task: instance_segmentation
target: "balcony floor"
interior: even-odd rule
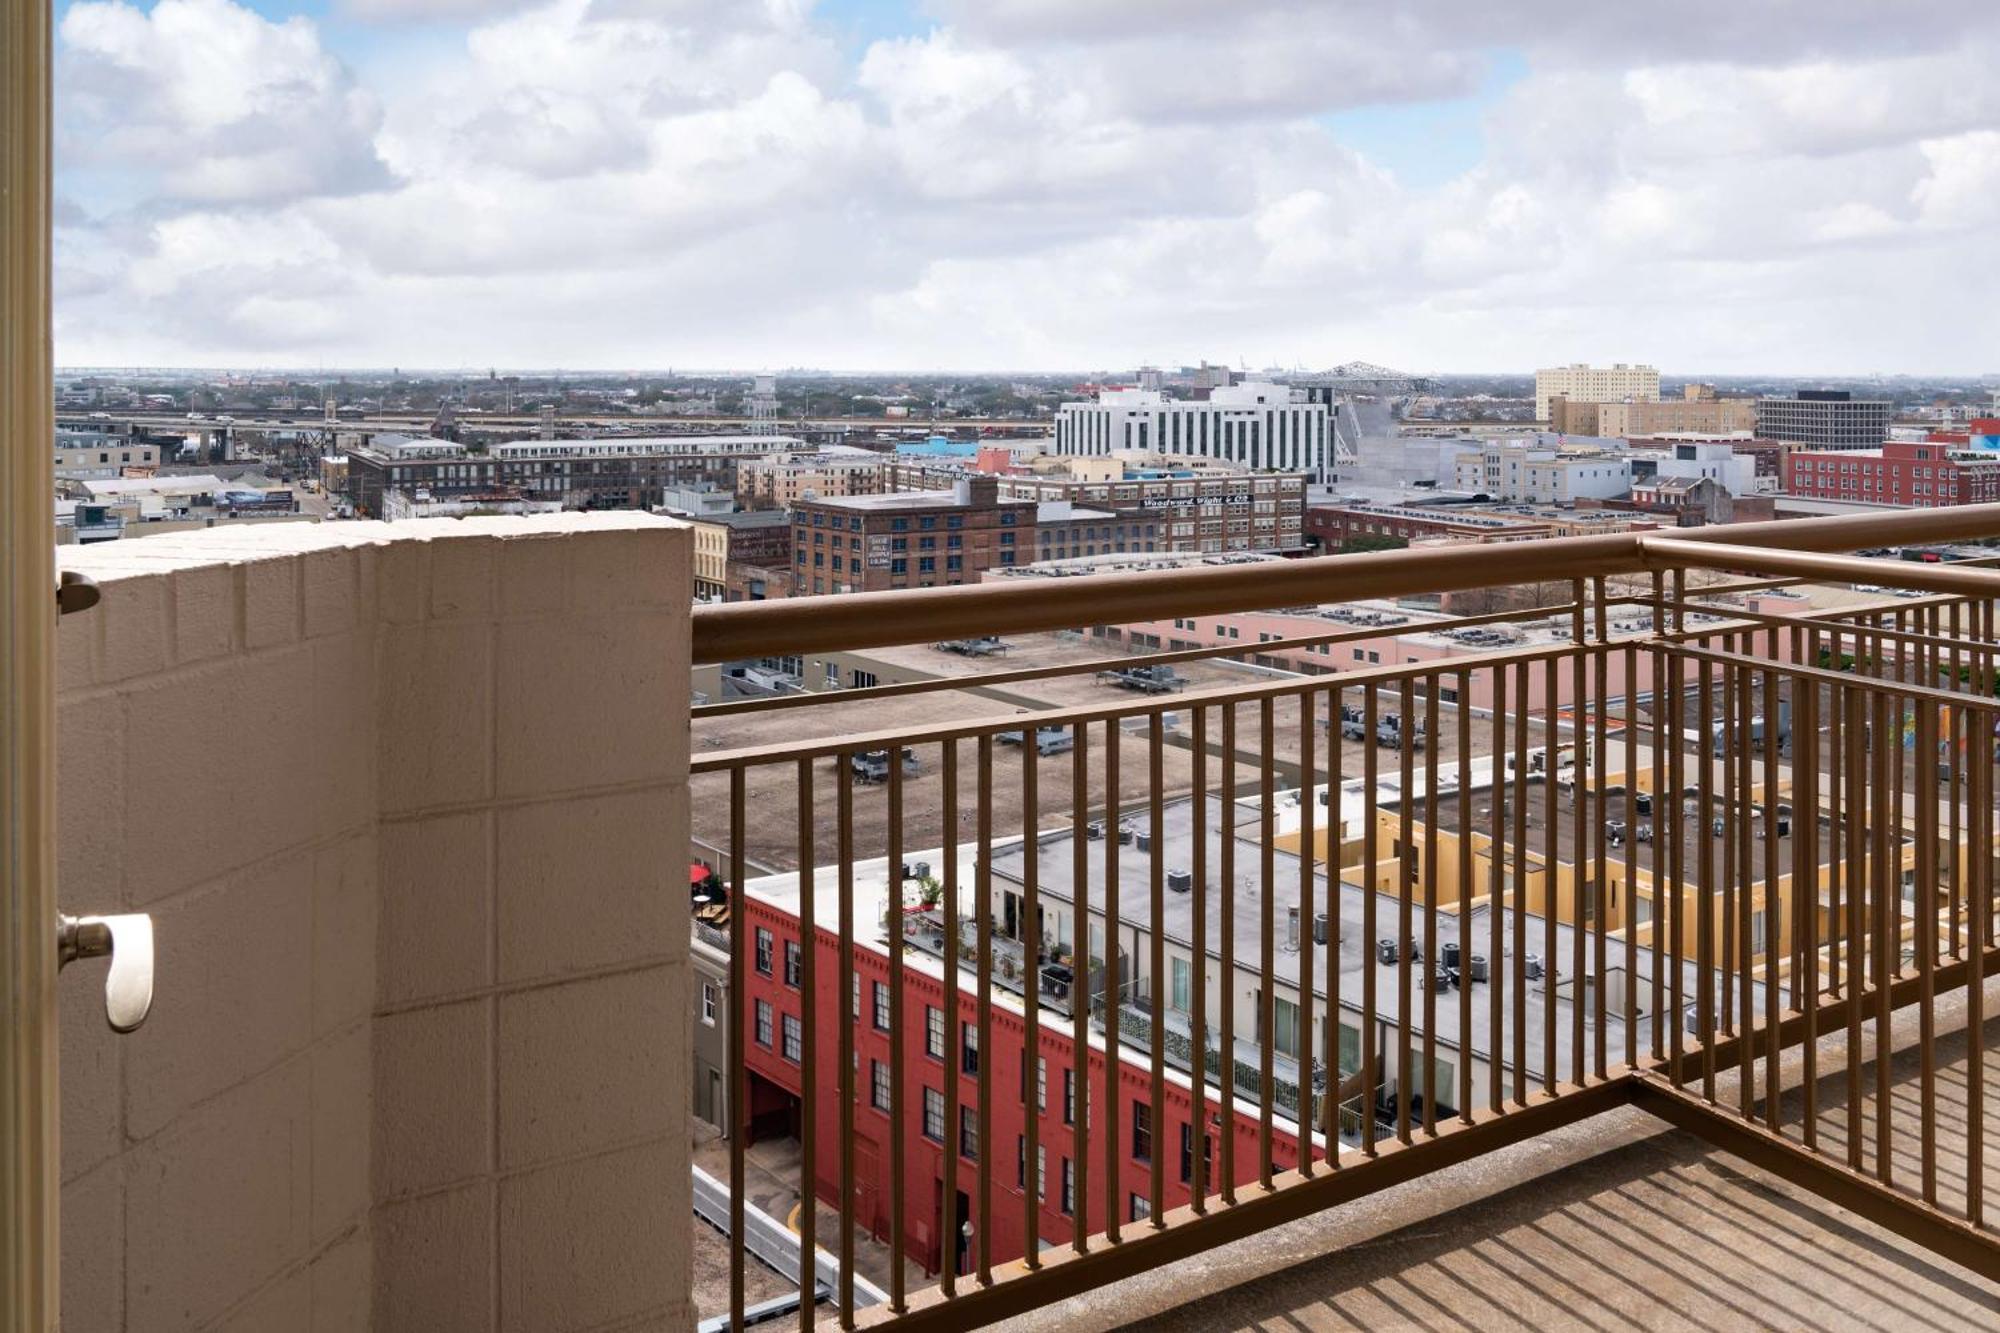
[[[1281,1329],[1285,1330],[1496,1329],[1928,1329],[1943,1332],[2000,1324],[2000,1281],[1955,1266],[1679,1130],[1653,1134],[1644,1111],[1620,1111],[1515,1149],[1482,1169],[1475,1163],[1255,1238],[1262,1256],[1237,1246],[1010,1323],[1011,1328]],[[1965,1033],[1962,1028],[1937,1040],[1940,1200],[1954,1211],[1964,1194]],[[1906,1183],[1917,1172],[1917,1054],[1908,1046],[1890,1061],[1897,1102],[1895,1169]],[[1989,1055],[1983,1077],[1987,1122],[2000,1124],[2000,1061]],[[1844,1112],[1822,1105],[1822,1133],[1845,1143]],[[1844,1095],[1844,1074],[1822,1079],[1822,1102]],[[1985,1024],[1985,1050],[2000,1053],[2000,1019]],[[1991,1182],[2000,1157],[1988,1141],[1987,1178]],[[1786,1100],[1795,1121],[1800,1114],[1796,1088]],[[1552,1154],[1569,1162],[1542,1176]]]

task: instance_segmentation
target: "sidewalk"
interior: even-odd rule
[[[763,1141],[749,1146],[744,1159],[745,1201],[798,1230],[799,1182],[802,1150],[798,1140],[788,1138]],[[891,1258],[886,1241],[878,1241],[859,1228],[854,1235],[854,1271],[886,1291],[890,1285]],[[708,1126],[698,1124],[693,1163],[726,1183],[730,1176],[729,1143]],[[840,1245],[839,1214],[823,1201],[815,1201],[817,1248],[837,1257]],[[919,1265],[904,1261],[905,1290],[916,1291],[932,1281]]]

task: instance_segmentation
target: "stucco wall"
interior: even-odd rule
[[[59,748],[63,903],[70,912],[149,911],[159,947],[155,1011],[139,1033],[114,1038],[101,1018],[101,962],[73,965],[62,984],[64,1328],[585,1328],[626,1320],[687,1323],[689,993],[685,896],[664,891],[686,844],[688,530],[666,520],[626,514],[219,530],[70,549],[62,562],[100,580],[103,602],[60,627]]]

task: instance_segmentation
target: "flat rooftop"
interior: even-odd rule
[[[1425,967],[1412,963],[1408,992],[1398,990],[1398,967],[1377,962],[1376,940],[1395,938],[1400,899],[1344,880],[1338,886],[1340,1006],[1351,1017],[1359,1015],[1364,970],[1375,973],[1377,1022],[1395,1023],[1407,1003],[1414,1033],[1423,1031]],[[1142,852],[1135,843],[1117,847],[1118,927],[1145,937],[1152,931],[1151,877],[1155,858],[1164,872],[1192,868],[1197,833],[1192,799],[1164,802],[1158,844]],[[1208,802],[1204,832],[1209,882],[1205,893],[1164,891],[1161,926],[1168,941],[1192,949],[1198,895],[1203,901],[1207,950],[1218,959],[1224,914],[1222,802]],[[1237,884],[1230,916],[1237,966],[1262,970],[1262,845],[1248,837],[1261,815],[1239,802],[1236,835],[1228,840]],[[1328,886],[1323,867],[1272,847],[1274,943],[1270,974],[1297,990],[1302,953],[1286,946],[1288,910],[1301,904],[1301,875],[1309,872],[1314,913],[1327,911]],[[1523,955],[1546,955],[1546,919],[1481,903],[1464,920],[1465,953],[1485,955],[1494,975],[1513,975],[1517,919],[1525,940]],[[1490,983],[1473,983],[1473,1025],[1461,1032],[1458,990],[1435,991],[1431,1030],[1439,1041],[1490,1059],[1495,1043],[1490,1020]],[[1558,922],[1551,972],[1555,979],[1557,1077],[1571,1069],[1573,962],[1577,931]],[[1074,835],[1066,829],[1039,838],[1038,887],[1045,902],[1075,903]],[[1541,1076],[1547,1014],[1541,985],[1531,985],[1525,1030],[1528,1077]],[[1086,839],[1086,890],[1089,910],[1103,912],[1107,840]],[[1325,946],[1312,945],[1310,913],[1301,913],[1300,941],[1315,950],[1313,993],[1323,1005],[1329,994]],[[996,878],[1023,884],[1023,848],[1018,844],[995,850],[991,868]],[[1639,959],[1639,1014],[1649,1036],[1651,958],[1643,949]],[[1606,1051],[1622,1054],[1626,1035],[1621,1014],[1607,1013]],[[1500,1034],[1501,1063],[1510,1067],[1515,1023],[1510,996]],[[1459,916],[1438,913],[1437,947],[1461,940]],[[1124,820],[1135,833],[1151,831],[1151,816],[1141,811]],[[1613,970],[1623,960],[1621,938],[1607,943]],[[1423,944],[1423,912],[1412,911],[1412,937]],[[1497,954],[1491,947],[1497,914],[1503,942]],[[1375,917],[1373,933],[1363,932],[1371,898]],[[1693,994],[1693,967],[1684,976],[1685,993]],[[1595,1023],[1586,1027],[1586,1043],[1594,1043]]]
[[[970,506],[960,500],[955,490],[931,490],[927,491],[896,491],[873,494],[815,498],[800,503],[814,507],[831,508],[860,512],[898,512],[906,510],[936,509],[940,510],[987,506]],[[1033,500],[1012,500],[1003,498],[994,502],[997,507],[1031,509],[1036,505]]]

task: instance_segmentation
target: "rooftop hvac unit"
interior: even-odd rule
[[[1105,826],[1103,821],[1091,821],[1086,828],[1086,835],[1088,840],[1099,840],[1103,838],[1105,833]]]
[[[1134,838],[1134,830],[1128,825],[1120,824],[1118,828],[1118,842],[1122,845],[1130,845]]]
[[[1193,886],[1193,877],[1190,871],[1184,870],[1171,870],[1167,873],[1166,880],[1167,888],[1171,891],[1179,893],[1189,893]]]
[[[1285,947],[1288,951],[1296,952],[1300,945],[1300,913],[1297,906],[1287,908],[1287,929]]]
[[[1313,936],[1315,944],[1324,945],[1328,942],[1329,930],[1327,913],[1319,913],[1315,915]]]
[[[1442,963],[1447,968],[1457,968],[1460,964],[1460,948],[1456,942],[1447,942],[1442,945]]]
[[[1152,838],[1150,833],[1142,831],[1134,835],[1133,842],[1137,851],[1150,851],[1152,844]]]
[[[1524,975],[1526,980],[1533,981],[1542,980],[1544,973],[1542,958],[1536,954],[1527,954],[1524,959]]]
[[[1394,965],[1398,960],[1398,950],[1395,940],[1388,938],[1382,938],[1377,941],[1377,953],[1378,963],[1382,965]]]
[[[1472,954],[1469,959],[1467,974],[1471,982],[1478,983],[1486,983],[1489,979],[1488,962],[1484,955]]]

